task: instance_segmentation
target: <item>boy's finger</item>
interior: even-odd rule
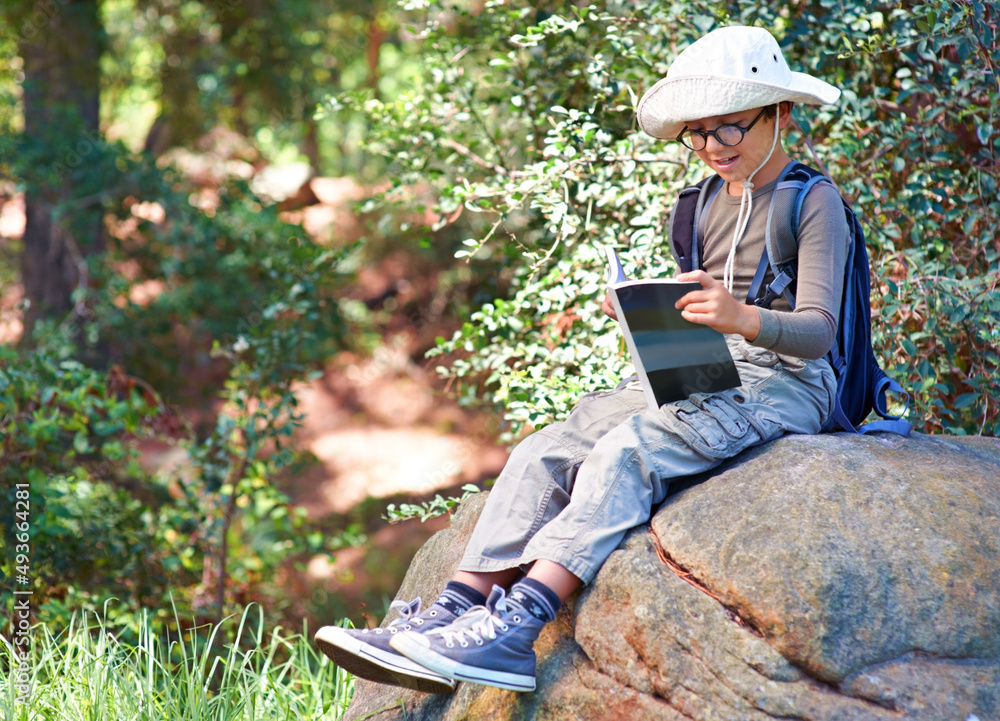
[[[615,320],[617,320],[616,312],[612,300],[611,302],[610,294],[607,294],[602,302],[602,310],[606,315]]]
[[[717,283],[713,277],[703,270],[699,269],[690,271],[675,276],[674,280],[682,282],[690,282],[692,281],[700,283],[705,289]]]
[[[681,273],[675,276],[674,280],[682,282],[699,281],[699,275],[704,271],[698,270],[694,270]]]
[[[694,323],[708,325],[711,320],[711,316],[708,314],[695,312],[689,308],[685,308],[682,312],[682,316],[684,319]]]
[[[709,295],[706,291],[702,290],[700,291],[692,291],[684,295],[675,304],[675,308],[682,309],[694,303],[699,303],[709,300]]]

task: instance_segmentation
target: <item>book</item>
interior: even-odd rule
[[[698,282],[681,282],[669,279],[628,280],[614,249],[607,247],[606,251],[609,265],[608,279],[611,298],[639,380],[650,408],[657,411],[664,403],[685,399],[693,393],[712,393],[741,385],[741,380],[723,334],[710,327],[685,320],[674,304],[688,292],[701,288]]]

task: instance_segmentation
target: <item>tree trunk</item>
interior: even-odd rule
[[[41,161],[26,168],[26,221],[21,274],[29,304],[25,318],[25,339],[29,339],[36,321],[44,317],[63,320],[73,307],[72,293],[86,278],[86,256],[103,249],[102,209],[96,204],[65,205],[73,196],[75,174],[87,166],[89,156],[95,156],[100,139],[99,128],[100,57],[102,36],[97,0],[49,0],[27,4],[21,19],[19,48],[24,64],[24,87],[25,147]],[[61,205],[69,209],[57,216],[54,211]],[[84,318],[73,318],[79,329]]]
[[[302,150],[309,160],[313,175],[319,176],[323,174],[322,160],[320,151],[319,140],[318,123],[312,115],[312,108],[307,106],[303,121],[305,129],[302,145]]]

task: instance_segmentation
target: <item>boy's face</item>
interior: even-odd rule
[[[745,129],[753,123],[749,131],[744,134],[742,140],[735,146],[722,145],[714,136],[708,135],[704,149],[695,151],[699,158],[710,168],[728,182],[737,184],[748,177],[764,160],[770,151],[774,135],[774,124],[780,121],[782,128],[787,123],[788,113],[783,106],[776,117],[758,117],[763,109],[757,108],[726,115],[710,117],[691,121],[686,124],[688,129],[704,131],[715,130],[723,125],[736,125]]]

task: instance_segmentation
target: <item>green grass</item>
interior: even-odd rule
[[[265,630],[263,616],[251,627],[249,608],[236,623],[234,618],[214,627],[186,628],[180,636],[172,633],[170,641],[155,633],[144,615],[136,630],[123,632],[119,639],[98,615],[75,616],[65,630],[54,635],[44,623],[31,629],[32,651],[29,662],[33,687],[26,703],[18,703],[14,682],[16,672],[10,640],[0,635],[0,669],[5,679],[0,691],[0,716],[7,721],[51,720],[66,721],[259,721],[295,719],[333,721],[342,717],[353,695],[353,678],[316,650],[308,633],[286,635],[281,628]],[[226,642],[221,638],[235,629],[235,635]]]

